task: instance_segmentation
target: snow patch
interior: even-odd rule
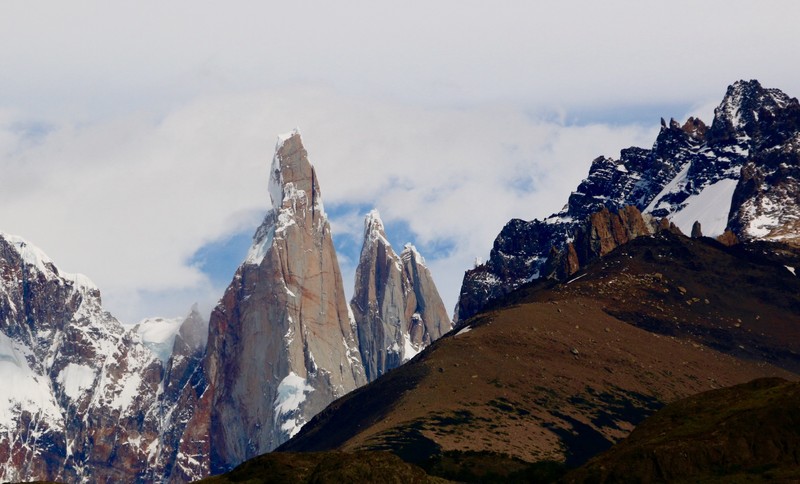
[[[458,331],[455,335],[456,336],[466,333],[472,330],[473,329],[469,326],[465,326],[465,327]]]
[[[391,247],[391,244],[385,236],[385,228],[377,209],[372,209],[366,216],[364,222],[364,243],[362,249],[362,256],[368,254],[370,249],[374,243],[379,242],[387,247]]]
[[[686,162],[676,176],[663,188],[659,194],[654,197],[650,203],[642,213],[649,213],[655,210],[664,208],[669,210],[670,206],[669,203],[662,203],[660,202],[663,197],[671,193],[681,191],[687,182],[687,178],[691,162]]]
[[[19,423],[22,412],[29,412],[33,415],[37,414],[48,424],[51,429],[63,428],[63,420],[60,409],[56,403],[47,378],[34,372],[28,365],[25,355],[27,347],[17,347],[13,341],[0,331],[0,375],[2,375],[2,386],[3,390],[0,394],[0,429],[16,429]]]
[[[423,348],[417,348],[411,341],[409,333],[403,333],[403,340],[404,340],[402,361],[405,362],[411,359],[422,351]]]
[[[415,246],[410,243],[406,243],[402,252],[400,256],[403,261],[408,261],[412,259],[419,265],[425,266],[425,260],[417,250]]]
[[[753,237],[758,238],[763,238],[769,235],[771,228],[776,226],[778,221],[775,218],[768,215],[762,214],[750,220],[747,227],[746,232]]]
[[[274,223],[275,211],[270,211],[262,224],[256,232],[253,244],[250,248],[247,256],[245,260],[245,264],[260,265],[269,250],[272,246],[276,228]]]
[[[306,379],[302,378],[292,371],[279,383],[277,390],[277,395],[274,402],[275,418],[276,423],[281,419],[285,419],[280,428],[288,434],[291,439],[302,427],[306,421],[300,413],[300,406],[306,399],[306,394],[314,390],[314,388],[306,383]]]
[[[165,364],[171,355],[175,338],[183,321],[183,318],[166,319],[162,318],[148,318],[141,321],[134,327],[134,331],[138,334],[143,344],[156,354],[161,361]]]
[[[727,226],[733,193],[739,181],[735,179],[724,179],[706,187],[698,194],[688,197],[683,208],[668,217],[683,233],[689,234],[695,221],[699,221],[704,235],[712,238],[722,234]]]
[[[385,231],[385,228],[379,213],[378,209],[373,209],[365,216],[364,227],[364,236],[366,236],[373,231]]]
[[[780,225],[778,214],[782,211],[782,204],[788,202],[783,202],[769,198],[763,198],[747,204],[747,211],[749,216],[752,217],[749,221],[746,229],[746,233],[757,238],[763,238],[768,236],[772,230]]]
[[[786,265],[784,267],[790,272],[794,275],[797,276],[795,267],[790,266]]]
[[[574,222],[573,217],[566,215],[565,211],[567,207],[565,206],[562,212],[558,214],[554,214],[544,219],[543,222],[549,225],[560,224],[570,224]],[[572,193],[578,193],[577,191]]]
[[[109,406],[120,410],[124,410],[130,407],[133,403],[135,398],[139,392],[139,387],[142,381],[141,376],[137,373],[130,373],[120,385],[122,388],[121,390],[110,403]]]
[[[92,387],[96,376],[94,369],[84,365],[70,363],[59,373],[57,380],[61,385],[65,394],[72,400],[76,400],[82,395],[84,391]]]

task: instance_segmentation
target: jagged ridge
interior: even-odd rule
[[[4,391],[0,401],[0,480],[28,480],[32,478],[73,482],[110,481],[150,481],[156,468],[161,476],[170,465],[157,450],[170,419],[164,413],[167,394],[161,389],[175,384],[172,375],[163,368],[174,365],[183,352],[178,349],[171,351],[172,355],[165,363],[155,348],[142,339],[140,327],[127,330],[102,307],[99,290],[87,277],[62,272],[43,252],[19,237],[0,234],[0,371],[4,376]]]
[[[652,149],[630,148],[622,150],[618,161],[601,156],[592,162],[588,176],[570,196],[564,210],[541,221],[511,220],[498,235],[487,262],[466,272],[456,309],[456,320],[463,320],[477,313],[490,301],[506,294],[528,281],[544,276],[544,267],[551,254],[564,251],[567,243],[587,217],[605,207],[615,212],[629,205],[657,218],[665,217],[684,233],[690,233],[695,221],[699,221],[704,235],[715,237],[730,229],[729,241],[733,235],[740,240],[766,239],[800,246],[800,102],[776,89],[765,89],[756,80],[737,82],[729,87],[710,128],[698,119],[691,118],[682,126],[673,119],[667,124],[662,118],[661,129]]]
[[[432,342],[451,329],[451,322],[423,258],[412,244],[407,244],[398,257],[388,240],[383,223],[377,210],[373,210],[365,217],[363,245],[357,269],[354,295],[350,304],[357,325],[360,351],[368,381],[372,381],[386,372],[409,360]]]

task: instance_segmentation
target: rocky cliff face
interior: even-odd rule
[[[423,259],[413,246],[408,244],[399,256],[395,253],[387,239],[384,226],[377,211],[373,210],[365,218],[364,239],[356,275],[354,295],[350,304],[357,325],[360,352],[367,378],[369,382],[410,359],[435,340],[451,329],[451,322]]]
[[[160,433],[157,396],[164,369],[158,355],[144,344],[139,334],[127,330],[101,307],[99,290],[85,276],[62,273],[45,254],[21,238],[2,234],[0,241],[0,371],[3,376],[3,389],[0,393],[0,480],[46,479],[73,482],[135,481],[144,478],[145,468],[154,458],[153,450]]]
[[[211,314],[207,355],[204,366],[210,409],[209,434],[212,472],[226,470],[249,458],[273,449],[296,433],[304,423],[335,399],[365,383],[366,379],[359,355],[356,328],[345,299],[341,276],[315,171],[309,162],[299,134],[295,132],[279,140],[271,170],[269,192],[274,206],[257,231],[247,259],[238,270],[220,302]]]
[[[627,206],[614,213],[604,207],[599,211],[590,215],[585,224],[578,227],[574,234],[561,251],[553,249],[545,266],[545,275],[559,279],[567,278],[591,262],[609,253],[616,248],[629,242],[634,238],[655,233],[661,230],[671,230],[668,224],[662,225],[648,215],[642,214],[635,206]]]
[[[689,235],[695,222],[699,222],[704,235],[714,237],[724,235],[726,241],[759,239],[774,240],[797,246],[800,239],[800,104],[777,89],[765,89],[756,81],[739,81],[729,87],[710,127],[693,117],[682,125],[674,120],[662,121],[660,133],[651,149],[633,148],[622,150],[619,159],[600,157],[593,161],[588,176],[571,195],[564,210],[541,221],[511,220],[496,238],[488,262],[466,272],[456,311],[456,320],[463,320],[477,313],[490,301],[508,293],[527,281],[543,276],[549,256],[568,251],[567,242],[592,214],[607,208],[614,213],[629,205],[657,219],[665,218],[677,229]]]
[[[164,376],[158,400],[158,411],[161,431],[153,462],[148,465],[147,480],[154,482],[187,482],[206,475],[208,467],[208,433],[207,414],[198,411],[200,397],[206,386],[205,375],[203,371],[203,361],[208,335],[208,323],[194,306],[188,316],[182,321],[174,338],[171,354],[166,364]]]

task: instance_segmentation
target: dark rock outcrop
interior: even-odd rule
[[[571,242],[567,243],[563,251],[559,252],[554,248],[546,266],[546,275],[560,279],[567,278],[592,261],[606,255],[619,246],[627,243],[637,237],[653,234],[657,228],[652,218],[647,215],[643,216],[636,207],[628,206],[621,209],[616,213],[610,212],[606,207],[588,217],[587,222],[576,230]]]
[[[694,238],[698,238],[703,237],[702,229],[701,225],[699,221],[695,221],[695,222],[692,226],[691,233],[691,237]]]

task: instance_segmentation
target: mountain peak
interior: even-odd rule
[[[291,200],[303,196],[309,197],[313,200],[319,200],[319,189],[314,168],[309,161],[307,153],[303,145],[300,132],[296,129],[287,134],[279,135],[270,171],[269,192],[273,208],[278,209],[282,208],[287,200]]]
[[[403,250],[400,255],[401,259],[405,262],[413,260],[416,263],[420,265],[425,265],[425,260],[418,251],[414,245],[410,243],[406,243]]]
[[[91,294],[95,297],[99,298],[99,289],[88,277],[82,274],[73,274],[60,271],[49,257],[39,248],[21,237],[0,232],[0,239],[4,239],[15,251],[26,265],[35,267],[42,276],[47,280],[62,280],[70,282],[83,293]]]
[[[385,228],[379,213],[377,209],[373,209],[365,216],[364,225],[364,239],[373,238],[376,234],[382,236],[385,240]]]
[[[360,358],[354,326],[351,322],[329,223],[323,211],[319,182],[297,131],[280,138],[272,161],[269,184],[273,206],[256,232],[253,246],[210,318],[206,356],[203,366],[209,390],[207,419],[210,447],[210,468],[213,473],[228,468],[252,456],[269,451],[292,436],[305,423],[332,401],[366,382]]]
[[[282,238],[291,226],[308,222],[315,227],[318,232],[328,230],[327,219],[315,170],[303,145],[299,131],[296,129],[288,134],[279,136],[271,166],[268,190],[273,208],[268,212],[253,238],[253,242],[245,262],[259,265],[275,237]]]
[[[404,249],[398,257],[387,240],[378,212],[374,209],[365,217],[365,237],[356,273],[356,282],[350,306],[357,329],[361,358],[368,380],[372,380],[412,358],[431,343],[451,329],[451,322],[423,258],[412,244],[405,244]]]
[[[797,103],[796,99],[791,98],[778,89],[763,88],[757,80],[739,80],[729,86],[721,103],[715,110],[715,117],[711,130],[717,138],[746,136],[753,137],[760,131],[759,126],[765,117],[773,117],[777,111],[784,109],[793,102]]]

